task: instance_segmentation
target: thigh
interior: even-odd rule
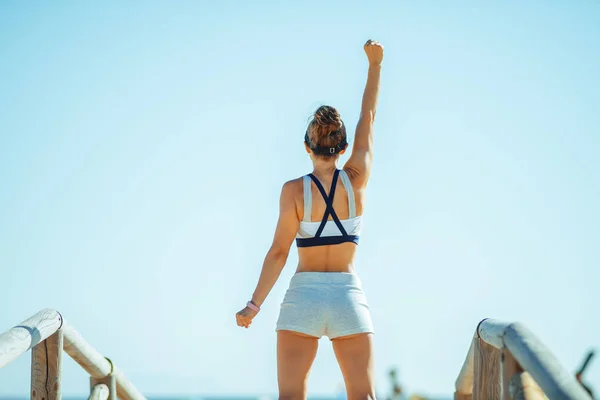
[[[368,334],[360,334],[338,338],[332,340],[333,348],[344,378],[348,400],[356,400],[375,399],[374,380],[374,367],[372,334]]]
[[[318,338],[294,332],[283,330],[277,332],[277,355],[278,373],[279,399],[294,400],[301,400],[306,399],[307,390],[306,385],[309,373],[313,362],[315,358],[318,346]]]

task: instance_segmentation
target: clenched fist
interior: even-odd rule
[[[372,40],[368,40],[364,45],[364,49],[368,59],[370,65],[377,66],[382,63],[383,55],[383,49],[384,49],[382,44],[376,41]]]

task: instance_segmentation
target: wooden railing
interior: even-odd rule
[[[456,382],[454,400],[537,400],[541,399],[560,400],[590,400],[592,399],[571,373],[564,369],[543,343],[532,333],[520,323],[506,323],[486,318],[478,325],[466,358]]]
[[[124,400],[146,400],[144,396],[140,393],[119,369],[109,359],[104,357],[83,339],[80,334],[66,322],[58,311],[50,309],[44,309],[23,322],[0,335],[0,369],[30,349],[32,354],[31,373],[31,400],[61,400],[61,375],[62,349],[70,356],[86,371],[90,374],[90,383],[91,389],[89,399],[98,400],[114,400],[118,398]]]
[[[577,381],[558,361],[538,338],[521,324],[517,323],[510,324],[487,319],[479,323],[466,358],[456,382],[454,400],[591,400],[590,396]],[[124,400],[147,400],[109,359],[104,357],[84,340],[79,333],[68,324],[56,310],[45,309],[0,335],[0,369],[30,349],[32,350],[31,376],[31,400],[61,400],[61,363],[63,350],[90,374],[90,400],[114,400],[118,398]]]

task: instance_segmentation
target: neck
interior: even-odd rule
[[[313,160],[313,173],[316,175],[325,175],[333,173],[337,167],[337,158],[332,160],[328,160],[318,159]]]

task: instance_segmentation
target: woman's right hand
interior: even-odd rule
[[[376,41],[372,40],[368,40],[364,45],[364,49],[368,59],[370,65],[377,66],[382,63],[383,55],[383,45]]]

